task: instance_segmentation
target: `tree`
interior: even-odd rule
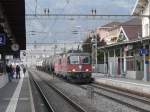
[[[92,52],[92,48],[91,37],[88,37],[83,43],[82,47],[83,51],[83,52],[87,52],[91,53]]]
[[[88,36],[90,37],[86,37],[88,38],[83,42],[82,48],[84,52],[88,52],[91,53],[92,51],[92,45],[91,41],[92,37]],[[97,47],[100,47],[106,45],[106,43],[103,38],[102,41],[100,37],[97,33],[96,37],[97,41]],[[101,40],[101,41],[100,42],[100,40]]]

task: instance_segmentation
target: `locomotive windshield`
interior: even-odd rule
[[[72,64],[90,64],[90,57],[88,56],[70,56],[69,59],[69,63]]]
[[[88,56],[80,56],[81,64],[90,64],[90,57]]]
[[[79,64],[79,56],[70,56],[70,64]]]

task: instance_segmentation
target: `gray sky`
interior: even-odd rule
[[[27,18],[26,20],[27,38],[27,42],[31,42],[31,43],[35,41],[42,43],[52,42],[56,41],[59,42],[82,41],[85,37],[87,31],[93,29],[104,24],[108,23],[112,21],[119,21],[122,19],[115,18],[105,19],[107,18],[101,19],[103,18],[89,20],[84,18],[76,19],[72,20],[56,18],[51,18],[47,19],[35,17],[36,18],[32,19]],[[91,13],[91,9],[95,9],[97,10],[97,14],[125,14],[130,14],[133,9],[136,0],[37,0],[37,9],[36,12],[39,13],[44,13],[44,8],[48,8],[50,9],[50,13],[56,13],[63,14],[61,13],[68,14],[89,14]],[[36,1],[36,0],[26,0],[26,14],[33,13],[35,13]],[[78,35],[72,34],[72,30],[76,30],[77,28],[80,32]],[[32,35],[30,31],[36,31],[36,35]],[[79,27],[76,26],[81,26]]]

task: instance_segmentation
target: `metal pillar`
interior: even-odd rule
[[[114,66],[114,70],[112,70],[113,72],[113,77],[117,76],[116,72],[118,68],[117,69],[116,60],[116,53],[114,48],[114,58],[113,62]]]
[[[97,38],[94,32],[92,32],[92,41],[91,39],[92,47],[92,53],[93,55],[92,60],[94,60],[94,63],[92,64],[95,64],[95,71],[97,74]],[[94,52],[93,53],[93,51],[94,51]],[[94,58],[96,59],[93,59]]]
[[[110,54],[108,49],[108,68],[107,66],[108,75],[106,76],[110,76],[110,67],[109,62],[110,64],[109,60]]]
[[[122,58],[122,48],[120,48],[120,73],[122,76],[123,70],[122,71],[123,66],[122,68],[123,65]]]
[[[150,80],[150,41],[148,42],[149,46],[149,52],[148,57],[149,55],[148,59],[149,63],[148,68],[148,80]],[[150,37],[150,0],[149,1],[148,5],[149,3],[149,39]]]
[[[114,48],[114,59],[116,57],[116,53]]]
[[[106,52],[104,50],[104,73],[106,74],[107,73],[106,68]]]
[[[95,44],[95,48],[96,56],[95,54],[96,63],[96,67],[95,65],[96,71],[97,74],[97,67],[98,69],[97,64],[97,38],[95,42],[96,46]]]
[[[94,60],[93,56],[94,58],[93,53],[93,46],[92,44],[91,54],[92,52],[91,56],[92,62],[91,61],[92,65],[92,72],[94,72]]]
[[[144,75],[143,80],[145,81],[149,80],[147,78],[148,74],[147,73],[147,68],[146,59],[146,55],[145,52],[143,56],[144,60]],[[146,49],[146,45],[144,43],[144,49]]]
[[[150,40],[149,42],[149,48],[148,61],[148,82],[150,79]]]
[[[150,40],[149,42],[149,47],[148,51],[149,49],[148,60],[148,81],[150,81]]]
[[[94,63],[94,52],[93,43],[92,45],[92,52],[91,50],[92,56],[92,72],[96,71],[95,70]]]
[[[126,60],[126,51],[124,51],[123,54],[124,54],[123,59],[124,57],[123,63],[124,61],[124,68],[123,72],[126,73],[127,72],[127,68],[126,63],[127,65]]]

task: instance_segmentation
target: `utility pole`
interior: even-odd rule
[[[95,72],[97,72],[97,38],[94,31],[90,32],[92,33],[92,41],[91,39],[92,47],[92,66],[94,66],[95,68]],[[94,53],[93,51],[94,49]],[[94,60],[94,58],[95,58],[95,59]],[[93,61],[94,61],[94,62],[93,63]],[[94,65],[95,63],[95,66]]]
[[[56,54],[57,45],[55,43],[54,48],[54,57]]]
[[[35,16],[37,13],[37,0],[35,0]]]

